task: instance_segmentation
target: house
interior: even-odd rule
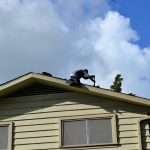
[[[150,150],[150,101],[147,99],[120,93],[113,92],[113,91],[85,85],[78,87],[69,86],[64,79],[60,79],[58,78],[36,73],[29,73],[5,83],[0,86],[0,150]]]

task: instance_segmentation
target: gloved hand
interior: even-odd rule
[[[92,75],[89,77],[94,78],[95,78],[95,75]]]

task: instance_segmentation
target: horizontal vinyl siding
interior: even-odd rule
[[[77,149],[84,150],[96,150],[100,149],[111,150],[139,150],[138,139],[138,129],[137,123],[140,118],[146,116],[146,109],[143,107],[126,104],[127,103],[116,101],[103,99],[95,97],[83,95],[72,93],[61,93],[57,94],[53,94],[36,96],[22,97],[5,99],[0,101],[0,121],[14,121],[14,135],[13,133],[14,141],[14,150],[50,150],[54,149],[59,150],[59,122],[60,118],[74,116],[78,117],[79,116],[95,115],[100,114],[100,115],[104,114],[117,113],[117,131],[119,146],[101,146],[93,147],[71,148],[66,149],[73,150]]]
[[[59,147],[58,143],[38,143],[40,144],[25,145],[17,145],[13,148],[16,150],[30,150],[28,149],[33,150],[52,150],[56,149],[54,150],[59,150],[58,145]],[[117,150],[115,149],[120,150],[138,150],[138,144],[129,144],[127,145],[123,145],[122,147],[118,148],[117,148],[114,146],[103,146],[99,147],[101,146],[97,147],[99,146],[96,147],[92,147],[78,148],[66,148],[68,150]],[[63,150],[65,150],[65,148],[61,148]],[[49,148],[50,147],[52,148]]]

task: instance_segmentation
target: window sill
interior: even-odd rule
[[[116,143],[105,143],[101,144],[88,144],[78,145],[74,145],[62,146],[58,147],[61,148],[74,148],[87,147],[91,147],[104,146],[104,147],[111,146],[117,146],[120,144]]]

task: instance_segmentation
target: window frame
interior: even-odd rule
[[[12,131],[13,123],[11,122],[1,122],[0,120],[0,127],[8,127],[8,150],[12,150]]]
[[[60,118],[59,125],[59,147],[61,148],[82,147],[98,146],[109,146],[116,145],[118,144],[117,137],[117,131],[116,118],[116,114],[102,114],[104,115],[99,114],[98,115],[94,115],[82,116],[68,117]],[[71,145],[63,145],[63,134],[62,136],[63,130],[63,122],[68,121],[84,120],[89,119],[91,120],[94,119],[92,120],[97,119],[104,119],[102,118],[106,119],[109,118],[107,119],[111,119],[112,131],[112,143],[101,143],[91,144],[87,144]]]

